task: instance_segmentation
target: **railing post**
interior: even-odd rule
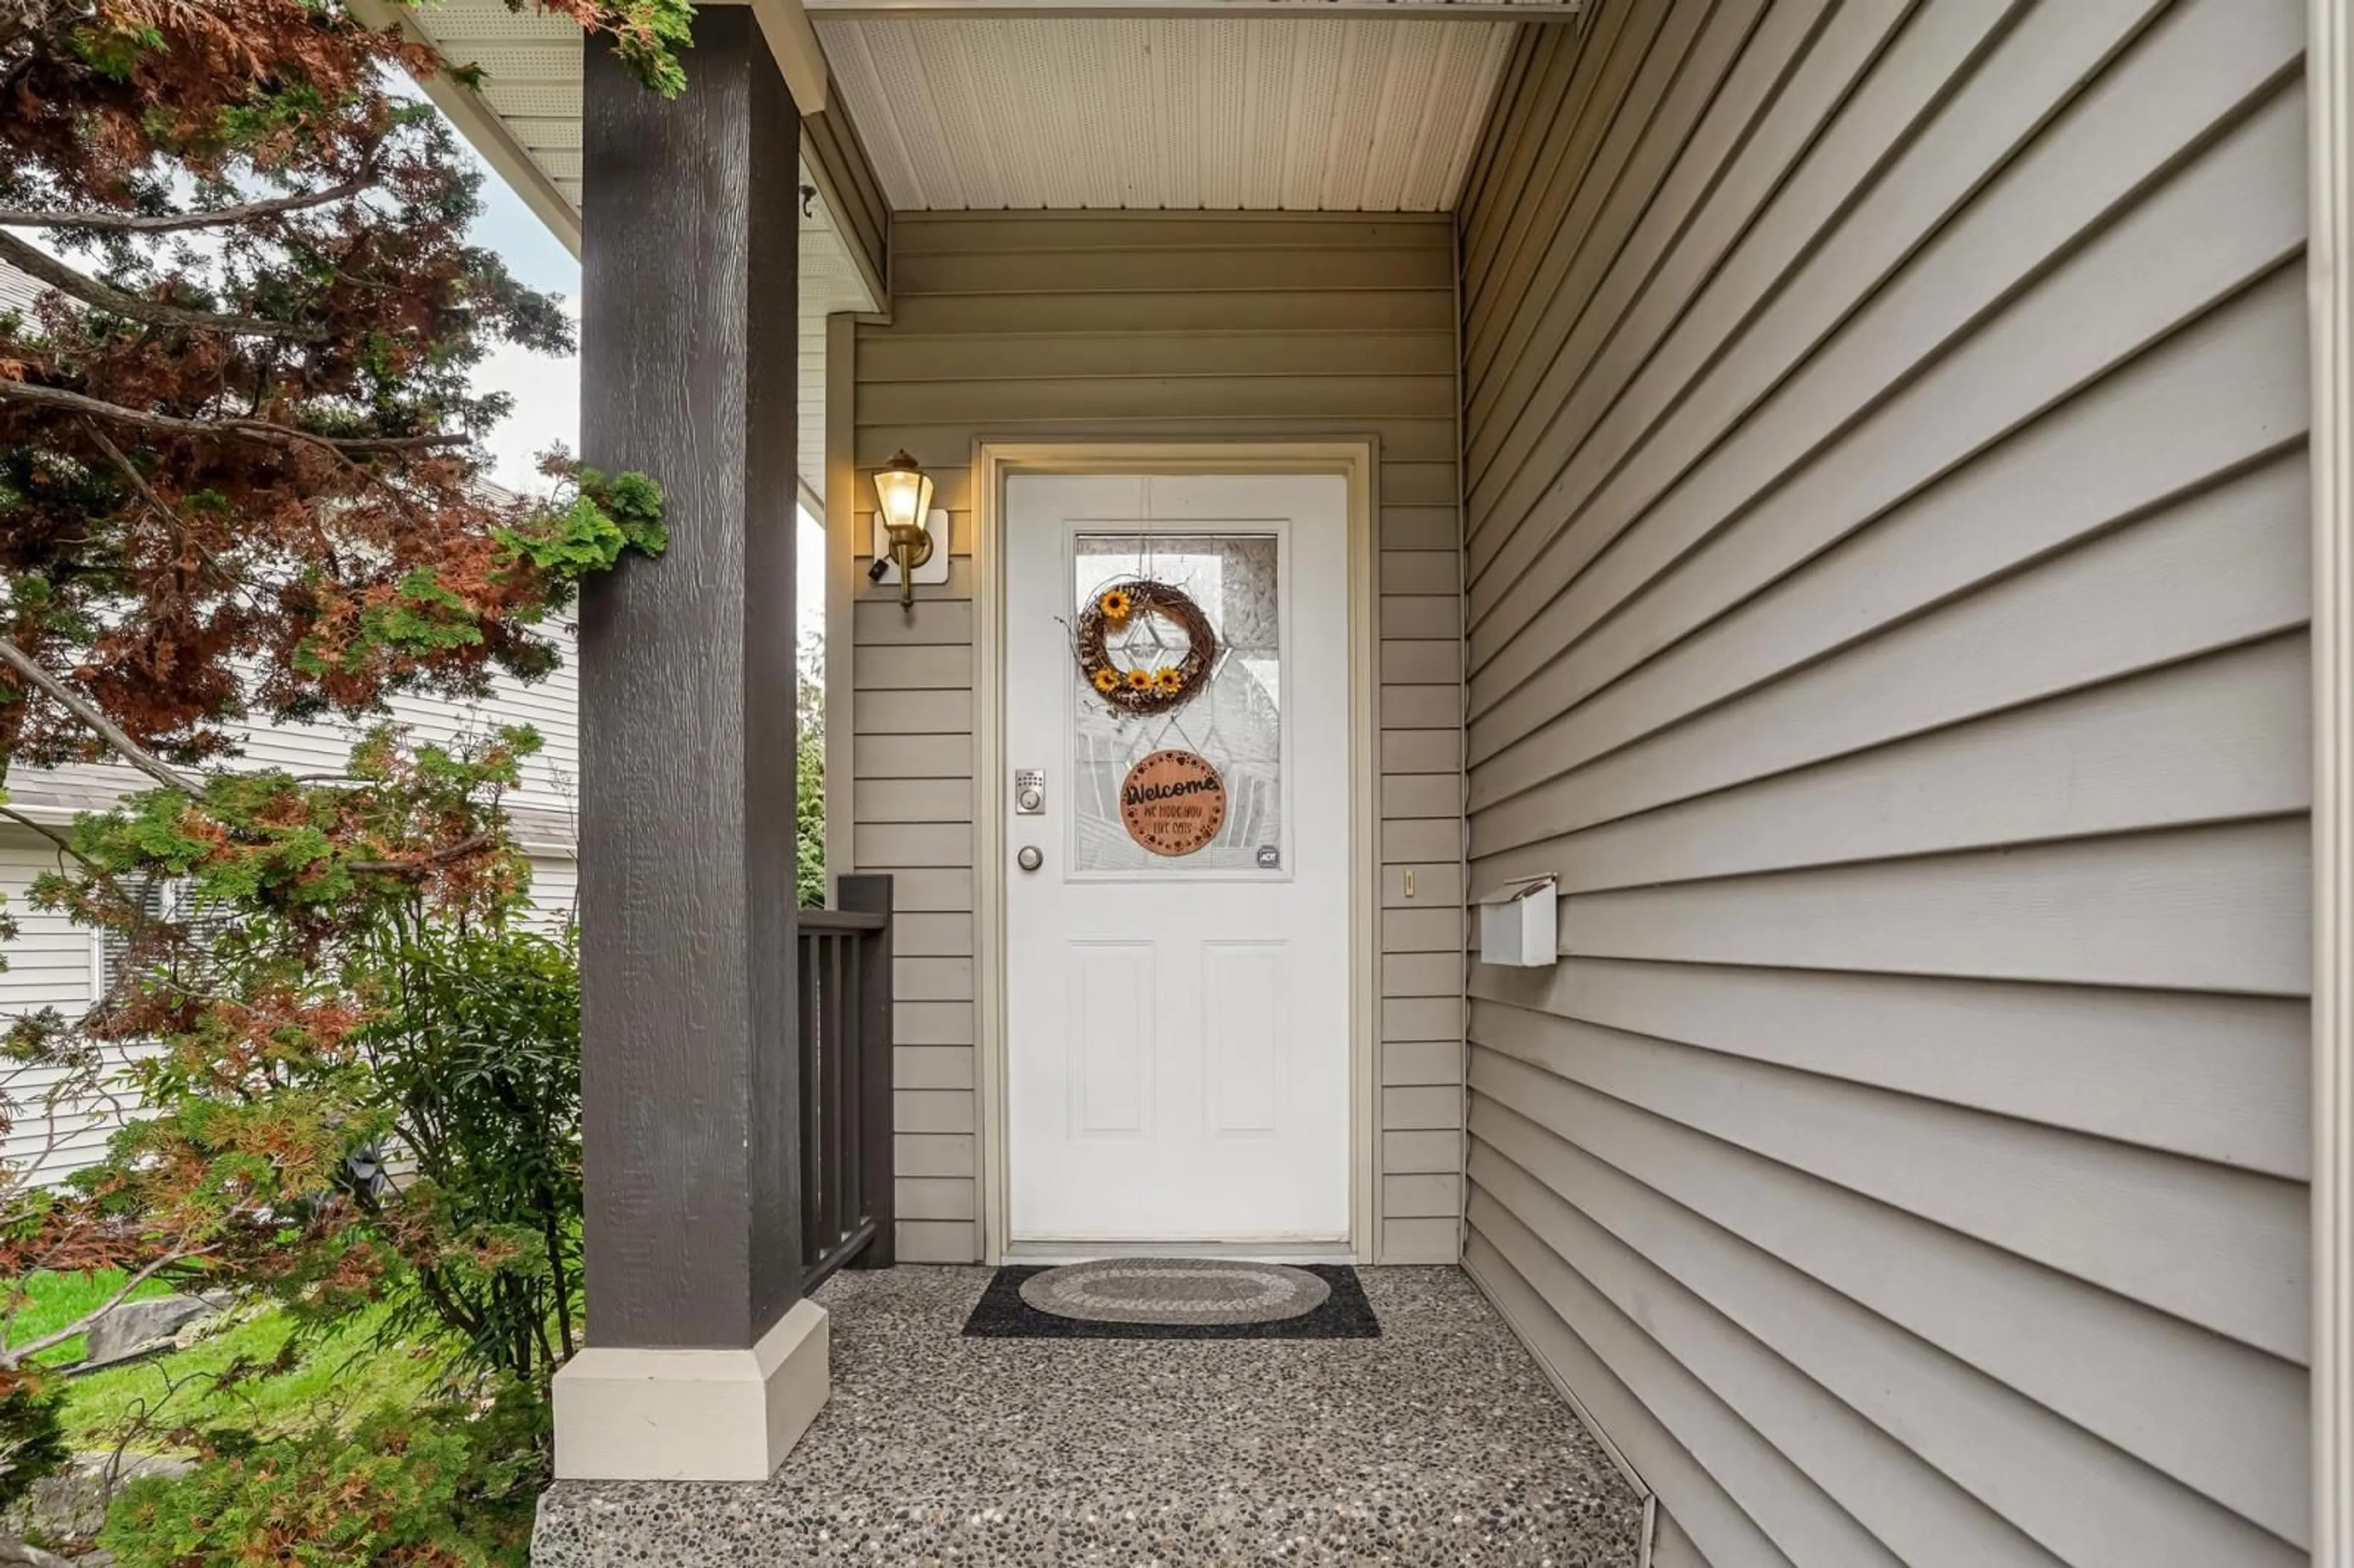
[[[798,1261],[804,1294],[808,1294],[811,1270],[826,1254],[834,1239],[825,1234],[822,1224],[824,1151],[828,1136],[822,1093],[822,1033],[835,1000],[822,991],[816,939],[805,929],[797,935],[795,956],[799,1012],[794,1042],[794,1069],[799,1086],[802,1126],[800,1145],[801,1248]]]
[[[858,997],[843,1000],[857,1009],[857,1019],[861,1181],[866,1210],[875,1220],[875,1238],[847,1266],[863,1268],[893,1266],[896,1256],[896,1230],[894,1071],[892,877],[872,874],[842,875],[836,898],[840,908],[884,915],[881,929],[861,935]]]

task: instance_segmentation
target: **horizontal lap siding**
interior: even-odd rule
[[[836,228],[857,251],[875,280],[888,280],[891,211],[855,129],[839,104],[839,88],[829,80],[828,102],[837,106],[829,111],[804,116],[801,122],[801,156],[811,174],[821,181]]]
[[[15,922],[16,934],[0,945],[0,1030],[16,1020],[51,1008],[69,1022],[83,1015],[107,980],[98,955],[98,935],[60,915],[34,908],[29,893],[37,876],[63,869],[61,850],[35,829],[0,824],[0,916]],[[59,1075],[52,1069],[0,1066],[0,1091],[15,1103],[13,1126],[0,1139],[0,1157],[14,1166],[18,1179],[36,1185],[52,1184],[101,1160],[111,1132],[143,1111],[143,1103],[119,1071],[147,1048],[135,1046],[114,1051],[110,1082],[101,1094],[48,1098]],[[577,863],[567,854],[530,857],[532,906],[522,918],[525,927],[556,938],[576,918]],[[41,771],[27,769],[16,775],[20,785],[43,779]]]
[[[238,755],[222,765],[245,769],[276,769],[301,775],[342,773],[357,741],[378,725],[391,724],[410,746],[487,743],[504,728],[526,726],[539,737],[539,750],[520,761],[518,784],[502,792],[501,805],[519,814],[516,835],[534,850],[571,845],[578,801],[578,696],[577,659],[570,631],[557,627],[549,632],[560,662],[548,674],[526,683],[503,672],[493,674],[489,694],[478,700],[414,693],[389,697],[387,714],[362,718],[323,717],[313,721],[276,723],[262,717],[237,736]],[[106,809],[124,793],[153,788],[153,782],[127,766],[111,762],[44,768],[18,768],[9,780],[18,802],[67,810]]]
[[[889,588],[864,591],[854,612],[854,843],[858,869],[892,872],[898,885],[898,1132],[901,1256],[933,1262],[979,1256],[973,932],[974,694],[971,450],[975,440],[1379,438],[1381,460],[1376,530],[1379,652],[1382,1159],[1380,1255],[1389,1262],[1452,1261],[1458,1255],[1463,1102],[1461,599],[1455,461],[1452,240],[1445,222],[1290,215],[902,215],[896,223],[894,322],[858,330],[855,452],[863,497],[872,470],[903,444],[934,474],[951,520],[951,578],[904,618]]]
[[[492,693],[481,701],[463,703],[430,696],[393,698],[391,721],[404,727],[413,744],[447,744],[458,738],[484,738],[504,726],[527,726],[541,740],[541,749],[523,763],[519,786],[504,794],[504,804],[561,826],[561,840],[570,843],[578,810],[578,671],[571,633],[556,632],[561,664],[546,677],[527,684],[503,673],[493,676]],[[290,726],[257,732],[252,756],[266,758],[292,733]]]
[[[889,873],[894,878],[897,1217],[901,1258],[919,1262],[965,1262],[978,1258],[972,909],[973,779],[971,606],[969,599],[927,601],[911,619],[904,616],[894,594],[864,598],[854,609],[853,851],[857,870]],[[970,569],[969,511],[960,517],[957,569]]]
[[[540,736],[541,748],[522,763],[519,783],[501,799],[519,815],[514,830],[530,860],[530,906],[522,918],[526,927],[555,938],[577,918],[578,864],[572,843],[578,779],[578,671],[569,632],[555,630],[561,662],[550,674],[528,684],[500,673],[488,697],[474,703],[423,694],[395,696],[386,721],[399,727],[413,746],[488,740],[501,727],[528,726]],[[35,874],[57,867],[58,851],[32,829],[0,826],[0,913],[16,917],[21,934],[0,947],[0,1022],[48,1006],[79,1018],[92,1001],[92,933],[31,909],[27,892]],[[128,1093],[110,1092],[111,1105],[81,1100],[61,1105],[53,1118],[41,1106],[42,1075],[29,1075],[7,1089],[20,1103],[19,1126],[5,1139],[5,1158],[38,1163],[27,1179],[51,1181],[98,1160],[111,1127],[140,1106]],[[234,767],[333,775],[345,769],[361,725],[328,720],[305,724],[257,724],[245,731]],[[14,770],[8,783],[17,803],[54,813],[108,810],[124,794],[152,788],[152,781],[126,767],[109,763]]]
[[[1459,222],[1464,250],[1470,892],[1543,873],[1560,878],[1562,963],[1550,970],[1472,972],[1466,1261],[1670,1512],[1654,1560],[1672,1563],[2294,1564],[2306,1541],[2308,754],[2302,8],[2291,0],[1679,0],[1526,37]]]
[[[556,938],[578,921],[578,863],[570,853],[530,856],[530,908],[523,922],[528,928]]]
[[[60,915],[35,910],[28,894],[37,876],[62,869],[63,856],[55,845],[31,828],[0,824],[0,916],[15,921],[17,935],[0,945],[0,1031],[17,1019],[52,1008],[68,1019],[78,1017],[91,1002],[96,969],[95,937]],[[47,1097],[59,1075],[51,1070],[0,1065],[0,1086],[14,1105],[14,1124],[0,1143],[0,1155],[16,1168],[17,1178],[34,1184],[50,1184],[101,1158],[107,1139],[121,1121],[113,1106],[62,1099],[52,1109]]]

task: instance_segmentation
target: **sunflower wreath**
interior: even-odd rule
[[[1111,707],[1132,715],[1167,712],[1189,701],[1214,665],[1218,643],[1205,614],[1187,594],[1173,586],[1143,577],[1119,581],[1101,590],[1081,614],[1076,630],[1076,656],[1082,677]],[[1114,661],[1107,645],[1109,633],[1146,615],[1158,615],[1183,632],[1188,648],[1181,662],[1151,668],[1122,666]]]

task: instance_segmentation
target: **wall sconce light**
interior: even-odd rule
[[[935,547],[930,521],[935,483],[903,448],[873,477],[890,560],[898,567],[901,603],[907,613],[912,614],[915,569],[930,560]]]

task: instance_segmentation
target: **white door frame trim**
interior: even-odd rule
[[[2308,290],[2312,408],[2314,801],[2313,842],[2313,1344],[2312,1367],[2313,1561],[2317,1568],[2354,1568],[2354,21],[2343,0],[2310,0],[2307,61],[2309,171]]]
[[[1351,1247],[1358,1261],[1378,1263],[1379,1128],[1377,863],[1376,667],[1373,534],[1378,469],[1376,443],[1371,438],[1307,441],[1159,442],[1148,441],[975,442],[972,458],[975,569],[975,959],[981,1244],[986,1264],[1006,1261],[1010,1218],[1006,1092],[1005,877],[1008,781],[1004,762],[1004,577],[1002,514],[1005,479],[1011,472],[1187,474],[1338,473],[1348,479],[1351,863],[1350,887]]]

